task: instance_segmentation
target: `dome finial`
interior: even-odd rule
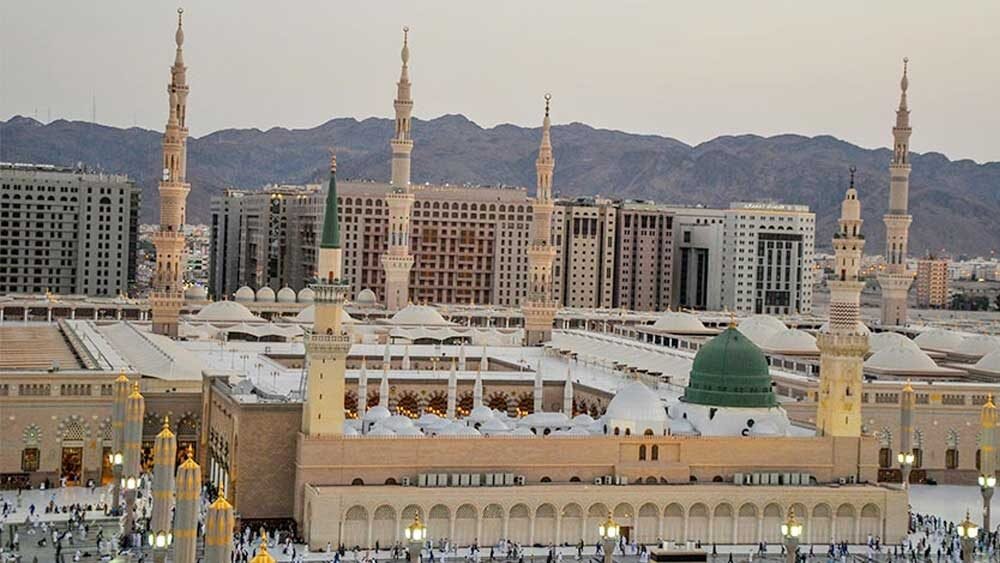
[[[404,25],[403,29],[404,37],[404,43],[401,52],[401,59],[404,66],[408,64],[409,57],[408,38],[409,27]]]
[[[853,165],[849,167],[850,177],[850,188],[853,189],[855,188],[855,175],[857,170],[856,166]]]
[[[177,11],[178,16],[177,30],[175,34],[175,40],[178,50],[182,47],[184,40],[184,35],[182,26],[183,24],[183,8],[178,8]]]
[[[337,168],[336,155],[335,149],[332,147],[328,147],[327,151],[328,150],[330,154],[330,170],[331,174],[336,173]]]
[[[546,93],[544,96],[545,102],[545,117],[549,117],[550,109],[550,101],[552,97],[550,93]]]

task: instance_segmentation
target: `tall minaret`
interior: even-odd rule
[[[390,143],[392,154],[391,186],[386,198],[389,215],[387,249],[380,259],[385,272],[386,308],[391,311],[398,310],[409,303],[409,275],[415,260],[410,253],[410,222],[414,196],[410,189],[410,166],[413,143],[411,136],[412,101],[408,67],[409,56],[408,39],[408,27],[403,27],[404,41],[401,53],[402,65],[400,78],[397,84],[397,95],[394,102],[395,112],[395,134]]]
[[[908,78],[907,73],[908,59],[904,58],[904,70],[900,85],[901,91],[899,106],[896,112],[896,123],[892,130],[894,142],[893,154],[890,166],[890,191],[888,211],[883,217],[886,228],[886,245],[885,262],[886,268],[878,277],[882,292],[881,315],[882,324],[892,326],[905,325],[907,321],[907,294],[913,279],[907,271],[907,258],[908,230],[913,218],[908,213],[908,200],[909,178],[911,167],[909,159],[909,140],[911,133],[907,100]]]
[[[820,350],[820,385],[816,422],[818,434],[828,436],[861,436],[861,416],[862,376],[864,357],[868,350],[868,338],[860,322],[860,295],[865,283],[858,278],[865,241],[860,232],[862,223],[860,202],[854,184],[854,167],[851,171],[851,183],[843,201],[839,229],[833,239],[836,268],[836,279],[830,282],[829,328],[818,335],[817,344]]]
[[[573,418],[574,414],[573,410],[574,400],[574,390],[571,369],[567,367],[565,383],[564,384],[563,413],[569,418]]]
[[[368,390],[367,371],[366,360],[363,356],[358,379],[358,390],[357,413],[358,418],[362,418],[367,410],[367,396]]]
[[[156,250],[156,268],[150,300],[152,311],[152,327],[154,332],[174,338],[178,335],[178,318],[183,302],[183,281],[185,262],[184,257],[185,241],[183,231],[186,215],[186,198],[191,186],[186,181],[186,141],[189,133],[186,124],[186,103],[188,92],[182,46],[184,41],[182,22],[183,9],[178,9],[178,25],[175,36],[176,46],[175,60],[171,70],[171,81],[167,89],[169,97],[169,116],[163,140],[162,176],[159,184],[160,206],[160,230],[152,237]]]
[[[550,339],[557,306],[552,297],[552,266],[557,251],[551,244],[551,224],[554,206],[552,196],[552,179],[555,165],[550,134],[550,94],[545,94],[545,113],[542,130],[542,135],[536,165],[536,196],[532,206],[531,238],[528,250],[529,280],[528,293],[522,305],[525,330],[525,344],[531,346],[540,345]]]
[[[456,415],[457,397],[457,376],[455,360],[453,358],[449,375],[447,394],[446,418],[450,419],[454,419]]]
[[[540,359],[536,367],[533,390],[533,412],[543,412],[544,408],[544,382],[541,367],[541,362]]]
[[[344,404],[346,360],[352,342],[343,324],[344,312],[343,307],[349,287],[342,277],[342,254],[340,243],[338,198],[336,183],[336,156],[331,154],[329,184],[326,198],[324,222],[318,256],[316,281],[311,286],[315,293],[315,318],[313,327],[306,337],[306,354],[308,369],[307,389],[303,411],[302,432],[308,436],[334,436],[342,434],[345,415]]]

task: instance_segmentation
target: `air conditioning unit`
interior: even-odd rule
[[[427,487],[428,485],[428,475],[423,473],[419,474],[418,473],[417,483],[419,487]]]
[[[490,487],[495,486],[494,479],[494,474],[490,473],[486,473],[488,474],[484,474],[485,481],[484,485]]]
[[[624,485],[628,485],[628,478],[629,477],[620,475],[616,477],[616,484],[620,486]]]
[[[450,477],[450,486],[454,487],[458,487],[461,486],[461,474],[451,474]]]
[[[610,485],[614,484],[614,476],[612,475],[608,475],[604,476],[604,484],[606,485]]]
[[[854,475],[850,475],[848,478],[848,483],[851,484],[856,484],[857,482],[857,477]]]
[[[742,473],[735,473],[733,477],[733,483],[737,485],[743,485],[744,483],[744,474]]]
[[[437,487],[444,487],[448,486],[448,474],[444,473],[440,473],[437,477]]]
[[[515,484],[519,486],[524,486],[526,482],[526,477],[523,475],[519,475],[515,477]]]
[[[465,487],[466,487],[470,486],[471,478],[470,474],[461,474],[460,477],[460,486]]]
[[[595,477],[594,480],[594,484],[597,485],[602,485],[603,483],[603,477]]]
[[[503,482],[505,486],[510,486],[514,485],[514,474],[512,473],[507,473],[503,474]]]
[[[845,485],[846,483],[846,479],[842,477],[841,476],[838,480],[838,483],[841,485]]]
[[[482,485],[483,474],[470,474],[470,485],[474,487],[478,487]]]
[[[409,476],[405,476],[401,478],[401,485],[404,486],[411,486],[411,480]]]

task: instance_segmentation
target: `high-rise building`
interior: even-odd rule
[[[673,209],[673,253],[671,299],[672,307],[702,310],[718,310],[722,308],[722,257],[724,250],[725,210],[692,207]]]
[[[591,308],[612,307],[614,302],[615,240],[617,219],[616,202],[598,197],[556,202],[554,210],[552,239],[557,249],[554,270],[554,294],[558,303],[566,307]]]
[[[175,61],[171,68],[171,81],[167,88],[169,99],[169,115],[163,139],[162,176],[159,184],[160,204],[160,223],[158,232],[152,237],[156,250],[156,269],[153,279],[153,290],[150,296],[152,308],[152,328],[155,333],[175,337],[178,333],[178,316],[184,301],[184,266],[185,242],[183,227],[186,221],[186,198],[191,186],[186,181],[186,142],[188,135],[188,128],[186,124],[186,102],[189,91],[182,49],[184,38],[182,23],[183,9],[178,9],[178,23],[175,35],[176,48]]]
[[[892,130],[894,143],[892,160],[890,164],[890,191],[888,211],[883,217],[886,228],[886,250],[885,254],[886,268],[878,277],[882,295],[882,325],[901,326],[907,323],[907,295],[913,280],[912,276],[907,270],[908,229],[912,221],[912,216],[908,214],[908,192],[911,167],[909,159],[909,141],[912,130],[910,126],[907,99],[908,80],[907,71],[908,59],[904,59],[904,70],[900,85],[901,91],[899,106],[896,112],[896,122]]]
[[[830,283],[829,325],[817,338],[817,345],[820,350],[820,384],[816,420],[817,434],[822,436],[853,437],[860,436],[862,424],[861,408],[864,360],[869,349],[867,328],[860,322],[860,296],[865,283],[859,276],[865,240],[861,232],[861,207],[854,181],[854,169],[852,168],[850,185],[843,200],[839,228],[833,239],[835,254],[835,277]]]
[[[614,306],[634,310],[661,311],[670,308],[673,270],[673,213],[663,206],[647,202],[635,202],[625,201],[618,206],[616,222],[617,226],[615,247]]]
[[[13,293],[41,294],[46,292],[95,296],[112,296],[128,293],[135,281],[140,190],[124,175],[110,175],[48,165],[0,163],[0,294]]]
[[[947,260],[930,257],[917,262],[917,273],[915,282],[918,308],[942,308],[948,306],[949,288],[949,264]]]

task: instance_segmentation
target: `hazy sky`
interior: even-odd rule
[[[554,122],[580,121],[599,127],[670,136],[694,144],[725,134],[829,134],[868,147],[889,145],[903,56],[909,56],[914,151],[940,151],[952,158],[1000,161],[1000,2],[989,0],[951,3],[936,0],[811,2],[552,1],[452,2],[189,0],[185,5],[185,53],[191,87],[188,121],[194,136],[229,127],[313,127],[333,117],[391,116],[403,24],[411,26],[411,64],[416,118],[461,112],[484,127],[506,122],[534,126],[540,123],[543,93],[552,91]],[[0,18],[0,119],[16,115],[90,120],[94,97],[98,122],[162,130],[167,116],[166,84],[173,53],[176,3],[159,1],[5,1]]]

